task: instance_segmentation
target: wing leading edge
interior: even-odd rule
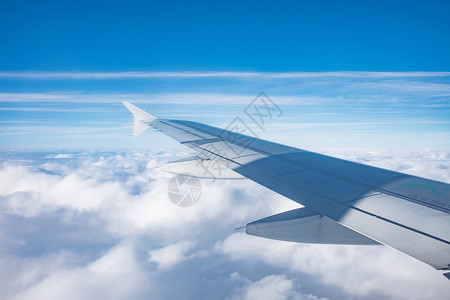
[[[281,220],[276,216],[261,220],[247,224],[247,233],[271,238],[303,242],[353,244],[384,244],[407,254],[432,266],[437,269],[450,270],[450,184],[435,181],[356,163],[271,142],[195,122],[159,119],[127,102],[122,102],[134,115],[134,135],[139,136],[149,127],[153,127],[199,153],[198,158],[210,162],[203,170],[210,175],[204,177],[220,178],[220,168],[236,173],[260,184],[305,206],[307,210],[295,212],[290,219]],[[325,231],[333,232],[337,234],[331,240]],[[305,211],[312,215],[303,218]],[[280,230],[280,224],[286,225],[285,229]]]

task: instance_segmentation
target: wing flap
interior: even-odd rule
[[[358,245],[379,245],[379,243],[344,226],[326,217],[312,211],[306,208],[301,208],[277,214],[251,223],[246,225],[246,234],[272,239],[302,243],[325,244]]]

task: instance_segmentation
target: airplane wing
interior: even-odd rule
[[[307,243],[346,244],[383,244],[405,253],[440,270],[450,270],[450,185],[444,183],[340,159],[259,139],[239,133],[189,121],[159,119],[127,102],[122,102],[134,116],[134,135],[138,136],[151,126],[197,152],[198,156],[174,163],[169,169],[181,174],[194,174],[199,177],[214,178],[234,178],[245,177],[297,202],[305,207],[272,216],[247,224],[245,231],[249,234],[274,239]],[[450,272],[445,274],[450,280]]]

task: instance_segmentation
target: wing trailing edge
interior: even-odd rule
[[[166,172],[181,175],[188,175],[199,178],[212,179],[246,179],[245,177],[235,172],[231,169],[219,164],[213,160],[207,159],[203,159],[198,156],[190,157],[165,164],[161,169]]]

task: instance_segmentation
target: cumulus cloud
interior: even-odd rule
[[[132,246],[120,244],[90,263],[78,265],[72,262],[74,254],[64,252],[42,257],[30,259],[20,259],[16,257],[8,257],[8,261],[3,263],[9,265],[10,269],[2,269],[3,274],[8,273],[8,277],[4,282],[4,296],[11,296],[12,299],[118,299],[141,298],[148,294],[151,288],[148,275],[134,258]],[[5,286],[11,283],[15,290],[11,293],[11,286]]]
[[[447,279],[432,268],[393,250],[383,247],[365,247],[314,245],[303,245],[256,238],[233,229],[249,222],[276,213],[298,207],[295,203],[249,181],[201,181],[203,189],[202,198],[194,206],[183,208],[175,206],[167,197],[167,184],[172,176],[157,168],[164,163],[191,154],[163,151],[152,154],[137,151],[121,152],[98,152],[83,151],[66,153],[9,153],[0,164],[0,293],[1,299],[99,299],[165,299],[169,298],[192,299],[206,298],[251,299],[269,294],[273,299],[317,299],[321,297],[337,299],[361,298],[420,299],[438,297],[449,292]],[[328,154],[439,180],[449,182],[449,153],[444,151],[401,152],[362,150],[347,151],[327,150]]]
[[[282,300],[286,299],[299,300],[319,300],[319,298],[313,295],[309,294],[302,294],[294,288],[296,284],[294,280],[288,279],[283,275],[269,275],[256,282],[251,282],[246,286],[239,289],[231,299],[236,300],[240,299],[245,300],[256,300],[263,299]],[[321,299],[325,300],[325,298],[320,298]]]
[[[5,196],[8,206],[12,213],[29,217],[37,215],[43,210],[49,210],[56,209],[60,207],[68,207],[77,211],[87,211],[99,207],[103,200],[108,199],[114,200],[126,196],[125,192],[117,182],[100,182],[96,179],[92,178],[82,178],[80,174],[74,173],[62,175],[44,173],[29,167],[4,164],[0,172],[0,175],[3,179],[0,185],[0,189]]]
[[[172,244],[163,248],[153,250],[149,252],[150,257],[148,261],[153,261],[158,264],[158,268],[163,270],[171,268],[177,264],[189,258],[187,253],[194,245],[194,243],[190,241],[182,241],[175,244]]]
[[[54,159],[55,158],[57,159],[60,158],[70,158],[73,156],[70,154],[65,153],[63,154],[59,154],[55,155]]]
[[[443,276],[439,277],[437,271],[394,250],[379,246],[347,246],[325,245],[308,245],[266,240],[248,236],[242,233],[236,233],[216,244],[216,251],[226,254],[233,260],[239,261],[250,260],[256,263],[262,263],[274,266],[281,266],[289,271],[309,274],[327,284],[337,286],[349,294],[361,298],[371,298],[374,294],[384,298],[403,299],[413,299],[436,298],[449,291],[446,280]]]

